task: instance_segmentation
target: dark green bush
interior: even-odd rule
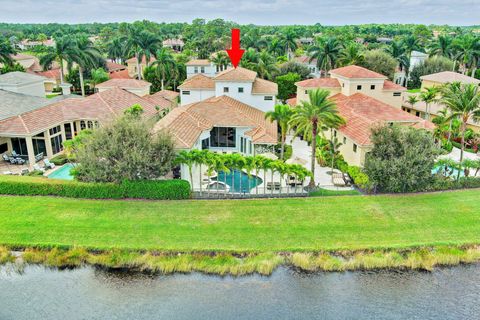
[[[54,164],[59,166],[62,165],[66,164],[68,161],[68,159],[66,155],[64,154],[60,154],[50,159],[50,162]]]
[[[40,178],[36,177],[8,176],[0,176],[0,194],[19,195],[47,195],[78,198],[105,199],[137,198],[142,199],[154,199],[158,200],[169,199],[185,199],[190,197],[190,187],[188,182],[183,180],[169,180],[124,182],[120,184],[108,183],[86,183],[73,181]]]
[[[287,144],[285,144],[284,149],[284,159],[285,161],[291,158],[293,150],[291,145]],[[280,160],[281,152],[281,145],[280,143],[275,146],[275,153]]]
[[[454,179],[439,176],[435,176],[434,181],[430,187],[426,191],[437,191],[448,190],[459,189],[476,188],[480,188],[480,178],[470,177],[460,177],[458,181]]]

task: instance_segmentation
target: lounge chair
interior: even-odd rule
[[[15,150],[12,150],[12,157],[16,158],[19,157],[21,156],[17,153],[16,152]]]
[[[272,189],[277,191],[280,190],[281,186],[280,182],[276,182],[272,183],[273,182],[267,182],[267,190],[272,190]]]
[[[346,186],[346,182],[344,180],[343,174],[341,173],[333,173],[332,176],[332,181],[335,186]]]
[[[47,169],[51,169],[55,168],[55,164],[51,163],[47,158],[44,161],[44,168]]]
[[[44,173],[45,171],[45,169],[40,167],[38,164],[34,164],[36,165],[33,165],[33,169],[36,171],[40,171]]]
[[[19,164],[20,165],[25,164],[26,160],[25,160],[21,158],[17,157],[16,159],[15,157],[15,164]]]
[[[11,157],[10,158],[7,154],[3,154],[2,156],[4,161],[8,162],[12,164],[15,164],[15,159]]]

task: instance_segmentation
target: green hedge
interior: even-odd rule
[[[370,183],[368,175],[363,172],[360,167],[354,166],[348,166],[347,171],[347,172],[354,182],[359,188],[368,192],[371,188],[371,183]]]
[[[81,182],[34,177],[22,176],[0,176],[0,194],[17,195],[46,195],[76,198],[107,199],[138,198],[137,199],[173,200],[186,199],[190,197],[190,186],[188,182],[183,180],[134,181],[126,181],[120,185],[111,183],[85,183]]]
[[[65,154],[61,154],[59,155],[54,157],[50,159],[50,162],[53,163],[58,166],[66,164],[68,161],[68,159],[66,155]]]
[[[459,143],[455,141],[451,141],[452,145],[459,149],[461,149],[461,143]],[[473,149],[465,147],[464,151],[467,152],[471,153],[475,153],[477,152]]]

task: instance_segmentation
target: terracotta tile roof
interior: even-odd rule
[[[45,71],[37,72],[35,74],[51,79],[60,80],[60,69],[53,69]]]
[[[158,96],[162,97],[171,101],[173,101],[179,96],[179,92],[168,90],[162,90],[158,92],[157,92],[151,96]]]
[[[317,63],[317,59],[313,59],[310,63],[310,57],[305,55],[301,56],[292,58],[296,62],[303,64],[315,64]]]
[[[268,94],[277,95],[278,93],[278,86],[276,83],[266,80],[257,77],[253,83],[252,92],[252,94]]]
[[[258,74],[254,71],[240,67],[236,67],[238,68],[229,68],[221,72],[216,76],[214,78],[215,81],[241,81],[252,82],[256,79],[257,75]]]
[[[340,88],[340,84],[338,80],[333,78],[317,78],[313,79],[309,79],[297,82],[294,84],[300,87],[311,88]]]
[[[107,60],[106,65],[108,72],[118,71],[127,69],[127,66],[113,62]]]
[[[210,65],[210,61],[207,59],[195,59],[188,61],[186,64],[186,66],[203,66]]]
[[[289,106],[294,107],[296,107],[297,103],[297,97],[292,97],[294,98],[287,99],[286,102]]]
[[[329,98],[335,101],[340,114],[346,121],[346,125],[339,128],[339,131],[353,140],[359,145],[371,145],[370,137],[372,128],[376,125],[391,122],[395,122],[413,126],[419,128],[431,129],[434,125],[430,122],[415,116],[389,105],[360,93],[349,96],[341,94],[337,94]]]
[[[136,63],[136,59],[137,58],[133,57],[127,60],[125,61],[128,63]],[[143,55],[142,57],[141,64],[146,64],[146,57]],[[156,59],[156,58],[152,56],[150,58],[149,64],[157,60]]]
[[[369,78],[380,78],[387,79],[387,77],[383,75],[378,73],[359,66],[353,65],[349,65],[351,66],[347,66],[335,69],[329,71],[330,74],[338,75],[347,78],[358,78],[362,79]]]
[[[115,87],[115,88],[95,94],[86,98],[72,98],[53,103],[43,107],[12,117],[0,121],[0,134],[27,135],[42,131],[66,121],[72,121],[84,119],[95,120],[102,122],[108,121],[115,117],[123,114],[124,110],[135,104],[141,105],[144,110],[145,117],[152,117],[158,112],[156,106],[158,106],[162,109],[171,105],[171,102],[161,97],[150,97],[152,96],[141,97],[122,89]]]
[[[385,80],[384,83],[383,90],[394,91],[405,91],[408,89],[400,85],[394,83],[394,82],[387,80]]]
[[[215,88],[215,84],[212,78],[206,76],[202,74],[198,74],[196,75],[186,79],[178,88],[183,90],[187,89],[201,89],[214,90]]]
[[[276,144],[277,140],[277,127],[276,122],[271,122],[265,119],[265,115],[262,111],[227,96],[214,97],[195,103],[180,107],[175,108],[156,124],[154,130],[156,132],[163,130],[167,130],[174,136],[176,148],[183,149],[191,148],[196,142],[203,131],[212,129],[215,126],[252,127],[245,134],[251,136],[254,143]]]
[[[421,80],[425,80],[434,82],[445,83],[459,82],[464,83],[469,83],[480,84],[480,80],[455,72],[447,71],[443,71],[445,72],[441,72],[433,74],[422,76],[420,78]]]
[[[13,85],[35,82],[45,81],[47,79],[44,77],[36,74],[24,72],[17,71],[13,71],[13,72],[6,73],[4,74],[0,74],[0,83],[5,84]]]
[[[111,79],[131,79],[131,77],[130,77],[127,69],[124,70],[118,71],[117,71],[109,73],[110,80]]]
[[[143,88],[151,86],[151,83],[148,82],[143,80],[133,79],[115,79],[115,78],[106,81],[97,85],[96,84],[96,88],[111,88],[115,87],[126,88]]]

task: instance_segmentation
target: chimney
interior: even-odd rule
[[[60,86],[62,90],[62,95],[70,95],[71,93],[71,89],[70,89],[72,85],[69,83],[62,83],[58,86]]]

